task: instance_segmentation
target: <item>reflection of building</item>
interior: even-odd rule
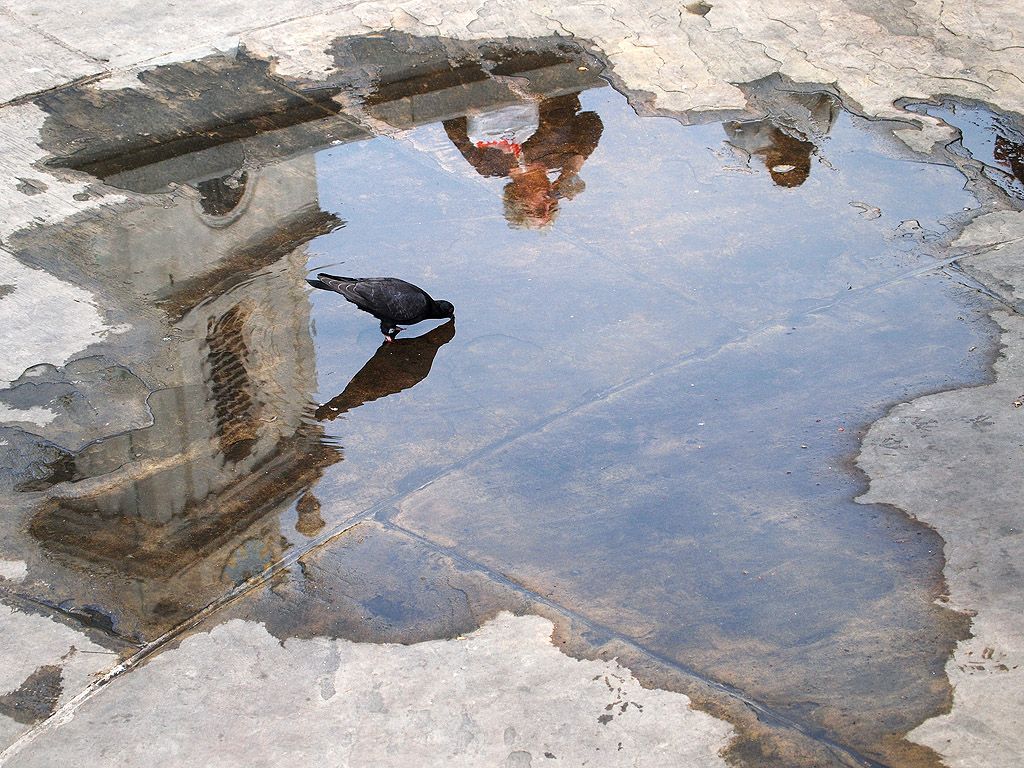
[[[838,102],[827,93],[813,93],[777,92],[777,97],[763,107],[770,113],[768,119],[753,121],[732,121],[724,124],[729,143],[747,154],[761,159],[775,184],[784,187],[794,187],[803,184],[810,174],[812,154],[816,151],[815,142],[829,131],[838,113]]]
[[[58,158],[55,164],[92,173],[110,184],[140,193],[120,209],[25,233],[15,241],[19,257],[96,290],[133,325],[121,338],[120,361],[155,389],[148,400],[153,425],[94,441],[53,467],[27,529],[43,552],[30,548],[22,558],[47,581],[47,599],[80,614],[107,614],[118,633],[152,638],[279,558],[285,546],[278,515],[296,504],[299,533],[313,536],[324,524],[317,500],[307,491],[342,454],[325,440],[310,403],[316,375],[305,274],[305,243],[342,225],[335,215],[320,210],[314,149],[370,137],[381,123],[401,128],[465,115],[467,111],[517,99],[510,86],[481,67],[489,44],[460,44],[463,58],[453,64],[443,42],[384,35],[338,42],[337,56],[363,46],[362,68],[344,69],[334,81],[299,90],[268,77],[266,64],[239,56],[160,66],[139,75],[145,88],[119,90],[67,89],[41,96],[40,106],[50,114],[43,142]],[[341,396],[345,409],[411,386],[426,376],[438,347],[451,337],[452,324],[374,357]],[[541,98],[575,92],[595,82],[594,72],[579,70],[582,52],[554,38],[501,54],[503,71],[522,78]],[[364,96],[357,106],[342,110],[339,94]]]
[[[98,603],[114,607],[124,631],[149,634],[186,617],[238,581],[258,573],[281,556],[283,547],[277,514],[295,502],[342,454],[321,440],[321,431],[307,416],[316,378],[314,348],[309,332],[309,304],[303,281],[307,264],[302,242],[339,225],[335,217],[318,210],[314,160],[306,155],[252,171],[242,209],[228,225],[209,221],[210,213],[193,197],[171,207],[143,206],[94,226],[81,248],[95,254],[95,272],[113,281],[118,273],[134,275],[130,284],[138,300],[155,299],[165,319],[148,337],[131,339],[132,348],[158,352],[161,387],[148,398],[154,425],[92,443],[77,453],[65,471],[74,482],[54,485],[33,518],[29,532],[50,552],[75,569],[109,571],[119,576]],[[90,584],[89,601],[97,602],[97,584]]]

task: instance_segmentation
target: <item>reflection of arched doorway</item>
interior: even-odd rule
[[[239,218],[245,211],[251,198],[255,179],[250,179],[248,171],[236,171],[231,173],[195,182],[191,185],[200,193],[198,205],[203,222],[209,226],[218,228],[228,226]]]

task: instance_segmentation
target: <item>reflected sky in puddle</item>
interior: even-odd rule
[[[984,301],[941,274],[922,274],[950,224],[977,204],[950,167],[895,159],[886,127],[853,117],[827,94],[749,87],[772,118],[681,127],[674,119],[636,117],[623,97],[594,77],[593,62],[544,45],[522,54],[482,44],[484,69],[467,56],[456,68],[423,41],[416,78],[387,80],[380,66],[373,96],[346,107],[254,84],[289,120],[244,116],[192,143],[135,148],[128,164],[111,149],[81,150],[66,165],[102,171],[110,182],[151,194],[184,177],[190,190],[23,235],[13,243],[20,258],[81,282],[133,326],[122,338],[96,345],[96,367],[139,385],[69,389],[60,370],[35,371],[3,397],[9,409],[50,408],[55,418],[45,427],[12,420],[5,429],[21,511],[4,525],[11,557],[30,564],[24,592],[77,616],[103,616],[113,631],[141,640],[159,635],[246,580],[355,520],[375,520],[370,548],[335,541],[287,573],[294,600],[285,609],[275,591],[258,591],[231,611],[263,619],[280,634],[322,632],[407,642],[466,630],[501,606],[521,608],[524,588],[689,670],[735,687],[800,722],[878,758],[913,757],[898,737],[948,702],[942,666],[966,625],[933,603],[941,588],[941,540],[892,509],[854,505],[861,481],[846,469],[861,429],[896,399],[981,379]],[[377,323],[338,296],[306,288],[305,273],[318,269],[337,274],[399,276],[455,303],[458,321],[417,326],[395,344],[383,344]],[[474,562],[504,584],[452,590],[451,556]],[[89,407],[122,413],[122,428],[76,427]],[[355,78],[329,83],[331,95],[361,92]],[[71,100],[50,110],[87,123]],[[339,61],[363,44],[339,43]]]
[[[953,145],[954,151],[972,158],[982,164],[985,176],[1000,188],[1012,199],[1024,202],[1024,131],[1007,116],[996,111],[983,104],[968,104],[956,101],[947,101],[940,104],[912,103],[907,106],[908,111],[926,114],[939,119],[960,131],[961,136]]]

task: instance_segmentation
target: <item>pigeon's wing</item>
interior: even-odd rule
[[[334,276],[322,273],[317,275],[320,282],[329,289],[338,293],[361,309],[380,318],[402,323],[413,323],[423,319],[432,302],[428,294],[418,287],[397,278],[353,278]]]
[[[372,312],[380,318],[386,318],[399,323],[415,323],[423,319],[432,302],[429,296],[420,288],[404,281],[394,278],[370,278],[359,281],[353,288],[365,305],[373,307]]]

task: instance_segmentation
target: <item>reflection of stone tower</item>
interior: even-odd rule
[[[267,75],[267,64],[238,55],[156,67],[139,75],[145,87],[102,91],[83,86],[44,95],[39,105],[51,115],[44,129],[44,146],[59,158],[55,164],[90,173],[111,185],[140,193],[118,209],[24,234],[16,245],[20,259],[58,271],[104,296],[132,325],[120,339],[119,360],[154,389],[148,400],[153,425],[91,442],[57,467],[28,527],[43,553],[32,547],[23,555],[32,572],[45,573],[50,597],[80,613],[106,612],[118,632],[151,637],[195,612],[238,583],[280,558],[284,545],[277,516],[299,499],[300,532],[315,532],[323,523],[314,498],[302,495],[341,454],[325,441],[309,405],[316,374],[306,283],[305,243],[342,225],[334,215],[320,210],[314,149],[371,137],[368,125],[407,127],[463,115],[469,110],[518,99],[509,85],[489,73],[520,77],[539,98],[602,84],[593,71],[580,69],[582,53],[560,38],[539,42],[515,55],[480,44],[461,44],[467,60],[455,65],[440,42],[377,35],[362,56],[373,78],[344,69],[337,80],[302,91]],[[434,351],[451,336],[439,340],[410,372],[395,363],[385,381],[371,381],[369,363],[357,387],[364,400],[412,385],[428,372]],[[366,97],[346,114],[333,96],[341,91]]]
[[[342,225],[336,217],[319,209],[315,157],[303,148],[330,144],[339,134],[351,139],[370,135],[353,121],[272,84],[262,94],[268,112],[283,106],[292,111],[270,126],[257,115],[259,103],[230,94],[246,117],[271,130],[253,132],[231,125],[224,140],[194,151],[193,142],[181,140],[179,106],[161,93],[110,92],[129,102],[119,106],[152,123],[152,130],[136,129],[164,140],[118,156],[98,128],[96,146],[79,153],[111,182],[146,192],[178,188],[178,195],[150,204],[144,197],[131,207],[33,235],[26,249],[60,249],[89,281],[117,286],[116,293],[156,321],[139,323],[124,336],[132,369],[158,386],[148,399],[153,425],[99,440],[81,449],[63,469],[71,481],[53,485],[33,517],[29,530],[51,556],[43,567],[66,566],[74,603],[104,606],[121,632],[151,637],[278,559],[284,547],[277,515],[297,500],[341,454],[323,441],[321,431],[307,415],[316,376],[305,276],[305,242]],[[64,95],[61,116],[71,122],[92,109]],[[233,68],[237,82],[250,83],[260,66],[241,59]],[[262,164],[241,167],[261,141],[279,152],[259,155]],[[74,570],[110,575],[94,579],[81,594]],[[180,65],[193,80],[206,76],[200,64]],[[226,73],[222,63],[208,68],[220,78]],[[231,121],[230,108],[214,113]],[[316,118],[315,128],[301,118]]]
[[[94,442],[74,456],[73,483],[54,486],[32,522],[31,533],[64,562],[109,570],[136,583],[132,590],[114,581],[102,605],[120,605],[119,617],[129,632],[176,620],[281,557],[282,545],[277,515],[302,494],[341,453],[322,443],[319,429],[305,417],[315,380],[315,357],[309,330],[309,304],[303,280],[306,257],[301,242],[338,224],[318,209],[313,159],[304,157],[259,170],[245,194],[245,206],[227,226],[211,226],[208,212],[189,198],[170,208],[145,206],[107,223],[88,242],[103,259],[100,270],[138,275],[132,287],[145,297],[155,297],[168,318],[161,332],[179,340],[169,345],[160,336],[132,341],[158,351],[164,386],[149,397],[153,426]],[[168,266],[166,244],[172,236],[180,260]]]

